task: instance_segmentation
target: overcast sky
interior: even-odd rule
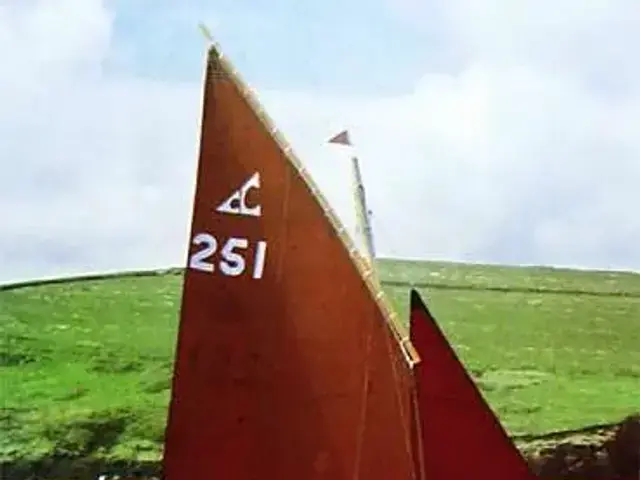
[[[1,0],[0,13],[0,281],[94,271],[184,264],[198,144],[203,59],[206,48],[196,23],[205,22],[281,127],[347,224],[353,224],[348,165],[343,154],[323,142],[331,135],[348,126],[360,155],[380,254],[387,256],[506,263],[569,265],[585,267],[640,269],[640,61],[640,2],[633,0],[325,0],[321,2],[293,0],[120,0]]]

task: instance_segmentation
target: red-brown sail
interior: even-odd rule
[[[220,479],[238,480],[271,478],[280,480],[347,479],[388,480],[415,479],[410,440],[410,417],[405,392],[408,364],[380,290],[365,276],[367,266],[359,262],[344,231],[299,163],[226,59],[214,47],[210,49],[205,80],[201,140],[188,266],[185,278],[171,402],[165,444],[164,473],[167,480]]]
[[[411,341],[421,360],[414,368],[420,417],[420,439],[425,475],[428,480],[488,479],[495,480],[532,480],[536,478],[492,411],[417,292],[412,289],[410,323]]]

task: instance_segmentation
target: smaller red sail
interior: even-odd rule
[[[494,480],[532,480],[537,478],[530,470],[526,462],[501,425],[444,335],[418,293],[412,289],[410,323],[411,341],[422,360],[414,368],[420,416],[420,444],[426,479],[435,480],[489,479]]]

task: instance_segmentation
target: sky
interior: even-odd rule
[[[196,25],[204,21],[265,106],[347,225],[354,228],[348,161],[325,139],[348,127],[361,161],[380,256],[516,264],[539,264],[587,268],[640,270],[640,67],[634,46],[640,45],[640,3],[636,0],[369,0],[302,2],[295,0],[103,0],[0,0],[0,282],[99,271],[177,266],[185,263],[198,144],[205,43]]]

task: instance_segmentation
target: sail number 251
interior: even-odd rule
[[[223,275],[235,277],[244,273],[248,266],[252,271],[252,278],[257,279],[262,278],[266,259],[267,241],[258,241],[255,245],[253,258],[248,261],[246,257],[246,251],[249,247],[250,243],[248,239],[244,238],[230,237],[222,244],[212,235],[208,233],[198,233],[193,237],[192,244],[201,247],[189,256],[189,268],[194,270],[211,273],[215,271],[217,267]]]

